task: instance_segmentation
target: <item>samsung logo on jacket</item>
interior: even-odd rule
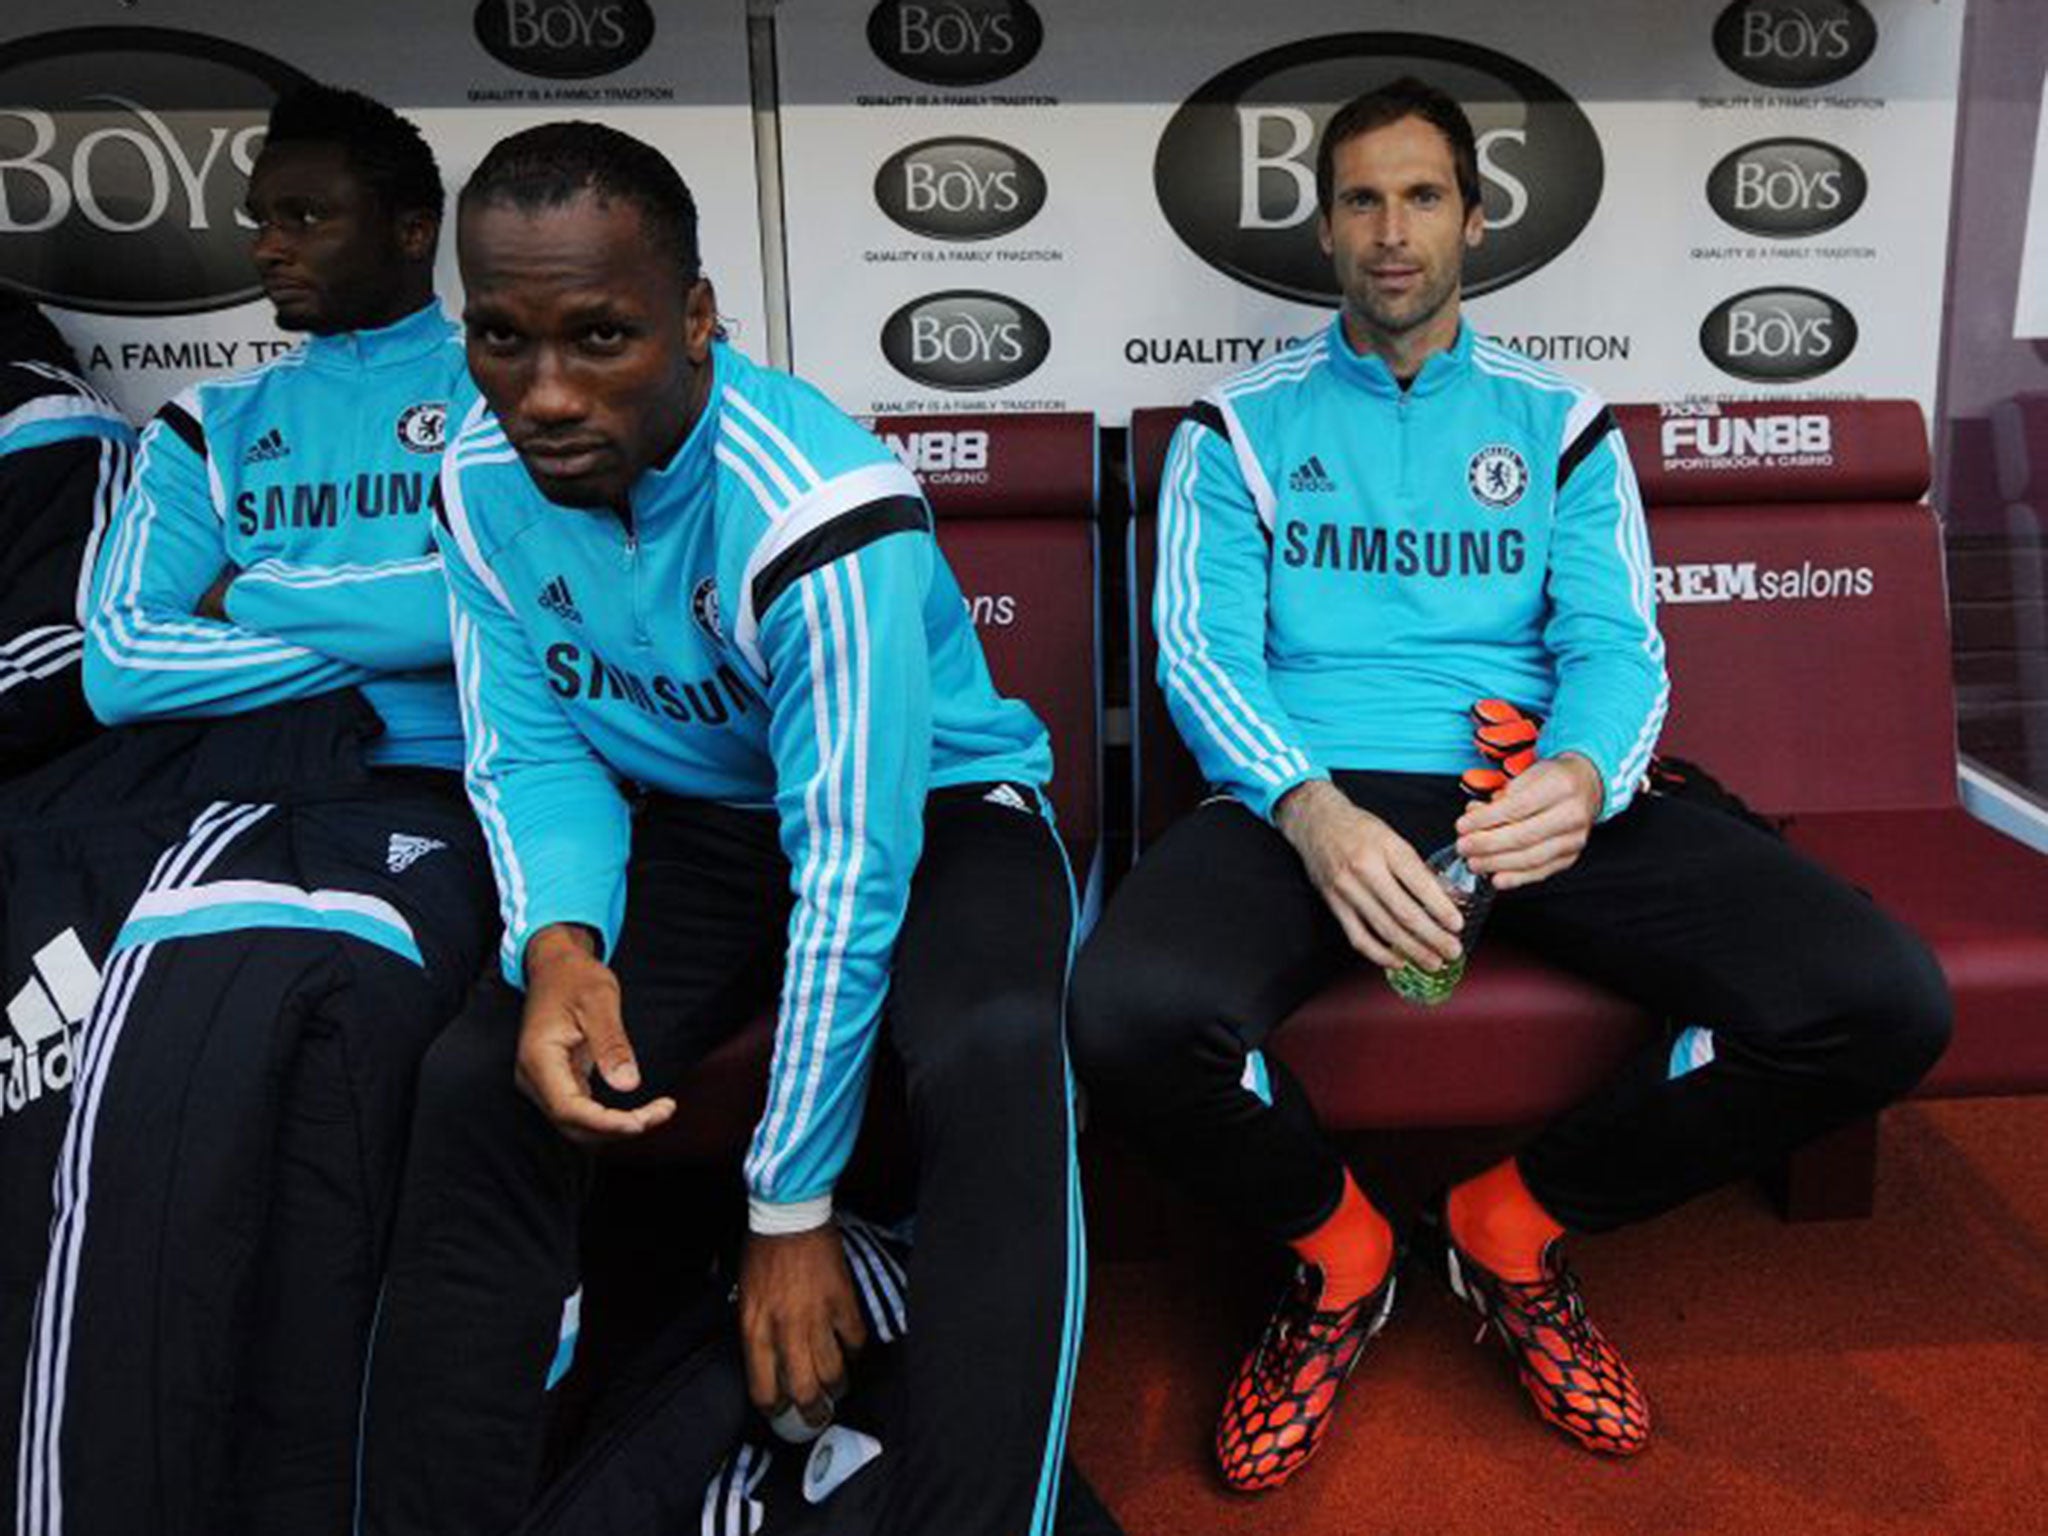
[[[234,498],[236,527],[245,535],[288,529],[337,527],[344,517],[367,519],[437,515],[442,503],[438,474],[413,472],[361,473],[344,480],[298,481],[240,490]]]
[[[1283,563],[1292,567],[1411,577],[1447,578],[1521,574],[1526,560],[1526,541],[1520,530],[1424,531],[1409,527],[1395,529],[1329,522],[1311,523],[1293,518],[1284,525]]]
[[[136,479],[97,560],[87,675],[96,711],[121,720],[210,712],[225,698],[246,709],[357,685],[386,728],[369,752],[372,763],[460,767],[464,750],[451,661],[446,585],[432,530],[442,500],[437,477],[447,404],[467,384],[459,333],[434,301],[382,328],[309,337],[283,356],[249,370],[202,381],[162,407],[143,434]],[[225,591],[225,621],[195,615],[195,598],[218,577],[224,563],[239,573]]]
[[[662,673],[645,676],[606,660],[593,651],[569,642],[549,644],[542,658],[551,690],[562,699],[586,699],[593,702],[619,701],[649,716],[660,716],[672,721],[718,727],[760,705],[730,665],[720,664],[712,675],[683,682]]]

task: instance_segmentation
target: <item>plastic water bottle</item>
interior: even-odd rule
[[[1463,916],[1458,957],[1431,973],[1407,961],[1386,973],[1388,984],[1402,998],[1426,1006],[1438,1006],[1449,998],[1462,979],[1493,899],[1494,887],[1489,878],[1472,870],[1457,852],[1455,842],[1438,850],[1427,862]]]

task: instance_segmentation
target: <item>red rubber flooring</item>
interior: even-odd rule
[[[1751,1187],[1729,1189],[1644,1227],[1578,1243],[1573,1253],[1595,1318],[1626,1353],[1650,1395],[1657,1430],[1649,1452],[1624,1464],[1582,1454],[1536,1420],[1493,1347],[1473,1347],[1474,1324],[1430,1275],[1415,1272],[1391,1325],[1361,1365],[1319,1458],[1282,1491],[1246,1498],[1224,1492],[1208,1462],[1214,1414],[1237,1352],[1254,1336],[1275,1282],[1260,1254],[1201,1240],[1199,1213],[1176,1208],[1165,1220],[1172,1257],[1125,1258],[1134,1245],[1104,1227],[1131,1205],[1108,1188],[1095,1208],[1098,1251],[1072,1441],[1075,1456],[1132,1536],[1353,1536],[1377,1532],[1594,1533],[2048,1533],[2048,1098],[1913,1104],[1887,1114],[1873,1220],[1787,1226]]]

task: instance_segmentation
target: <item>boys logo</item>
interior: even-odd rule
[[[1001,388],[1025,378],[1048,358],[1052,337],[1046,322],[1029,306],[1000,294],[978,290],[947,290],[910,301],[889,317],[881,331],[880,346],[889,364],[911,380],[939,389],[973,391]]]
[[[484,49],[502,63],[522,73],[541,78],[576,80],[596,78],[621,69],[645,53],[654,36],[657,21],[647,0],[480,0],[473,17],[474,34]]]
[[[706,577],[695,586],[690,599],[690,609],[692,618],[699,628],[714,645],[723,645],[720,623],[720,609],[715,578]]]
[[[0,45],[0,283],[70,310],[107,314],[176,315],[221,309],[258,299],[262,293],[249,259],[250,225],[242,201],[271,107],[282,93],[310,81],[294,67],[236,43],[187,31],[136,27],[86,27],[32,35]]]
[[[1505,510],[1518,503],[1526,489],[1529,477],[1526,462],[1513,447],[1497,444],[1481,448],[1468,462],[1467,479],[1472,495],[1482,505],[1493,510]]]
[[[882,0],[868,16],[867,35],[873,54],[894,72],[939,87],[961,88],[994,83],[1020,71],[1036,56],[1044,40],[1044,23],[1029,0]]]
[[[1715,21],[1712,37],[1714,49],[1728,69],[1757,84],[1784,89],[1808,89],[1840,81],[1862,67],[1874,53],[1879,42],[1877,21],[1862,0],[1734,0]]]
[[[1296,302],[1335,308],[1341,300],[1331,266],[1312,234],[1317,210],[1315,151],[1318,138],[1340,102],[1408,73],[1428,79],[1463,103],[1473,122],[1487,238],[1465,258],[1463,292],[1469,298],[1514,284],[1558,257],[1578,239],[1600,204],[1605,174],[1602,140],[1584,110],[1557,83],[1516,59],[1454,38],[1405,32],[1362,32],[1313,37],[1267,50],[1232,65],[1199,86],[1167,121],[1154,156],[1153,185],[1161,211],[1179,239],[1201,260],[1243,285]]]
[[[422,455],[439,455],[444,449],[447,411],[446,402],[419,402],[407,408],[397,419],[396,431],[399,442],[410,452]]]

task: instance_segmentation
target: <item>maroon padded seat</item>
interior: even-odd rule
[[[1055,757],[1052,803],[1080,886],[1087,886],[1101,841],[1097,453],[1094,417],[1084,413],[882,418],[870,424],[918,474],[936,514],[938,539],[969,605],[998,690],[1029,703],[1049,729]]]
[[[918,475],[935,513],[938,540],[973,615],[997,688],[1030,704],[1047,726],[1055,757],[1053,808],[1084,900],[1100,883],[1101,814],[1097,543],[1097,440],[1093,416],[1075,413],[878,418],[868,423]],[[764,1099],[773,1017],[764,1013],[711,1053],[680,1086],[676,1121],[627,1156],[705,1160],[729,1155],[747,1141]]]
[[[1156,574],[1156,518],[1165,454],[1183,413],[1178,409],[1141,409],[1133,412],[1128,433],[1127,480],[1134,502],[1126,565],[1131,580],[1131,686],[1134,853],[1151,844],[1206,792],[1201,774],[1180,739],[1157,681],[1158,648],[1152,626],[1151,606]]]
[[[1784,818],[1790,841],[1875,897],[1931,944],[1958,1003],[1956,1042],[1918,1090],[1925,1096],[2030,1091],[2048,1087],[2048,859],[1970,816],[1959,803],[1940,529],[1930,508],[1915,501],[1652,507],[1651,536],[1669,588],[1659,615],[1669,645],[1675,702],[1665,748],[1701,760],[1752,803]],[[1809,596],[1769,598],[1764,582],[1795,577]],[[1686,569],[1710,573],[1683,590]]]
[[[1662,750],[1701,761],[1758,809],[1785,820],[1792,842],[1875,895],[1933,946],[1957,999],[1958,1041],[1921,1090],[1950,1095],[2048,1088],[2048,860],[1969,817],[1959,803],[1940,526],[1920,498],[1929,482],[1924,422],[1911,401],[1617,407],[1648,507],[1674,698]],[[1544,1117],[1580,1098],[1660,1024],[1619,999],[1496,941],[1487,944],[1451,1002],[1427,1012],[1401,1002],[1362,964],[1303,1005],[1274,1041],[1332,1127],[1504,1124]],[[1137,830],[1142,848],[1201,794],[1199,775],[1174,731],[1155,679],[1156,649],[1142,621],[1133,647]],[[1140,411],[1133,417],[1131,478],[1137,505],[1132,564],[1141,616],[1149,607],[1158,476],[1179,411]]]
[[[1979,821],[1958,807],[1928,809],[1825,813],[1795,818],[1788,831],[1793,843],[1870,893],[1932,946],[1957,1002],[1958,1027],[1951,1047],[1918,1089],[1920,1096],[1954,1097],[2040,1091],[2048,1087],[2048,859]]]

